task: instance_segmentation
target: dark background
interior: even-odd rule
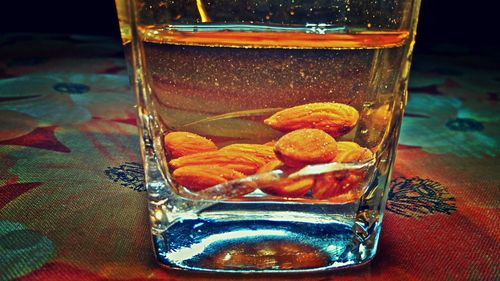
[[[0,32],[74,33],[104,35],[119,37],[118,26],[114,4],[114,0],[82,0],[78,1],[68,0],[63,1],[57,0],[30,0],[26,1],[20,0],[2,0],[0,7]],[[456,43],[470,45],[498,45],[497,35],[500,32],[492,30],[500,18],[500,10],[495,7],[495,1],[487,0],[466,1],[454,0],[422,0],[417,39],[417,47],[441,43]],[[359,1],[369,1],[367,0],[355,0]]]

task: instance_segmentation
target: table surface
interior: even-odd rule
[[[0,38],[0,280],[151,280],[269,280],[269,276],[235,276],[186,273],[163,270],[156,265],[152,254],[148,229],[146,204],[133,106],[135,101],[129,85],[120,44],[110,38],[86,36],[10,34]],[[416,54],[412,70],[409,103],[406,112],[377,256],[372,263],[361,268],[317,275],[283,275],[272,278],[279,280],[500,280],[499,180],[500,126],[499,102],[500,88],[500,51],[493,49],[472,50],[462,46],[439,45]]]

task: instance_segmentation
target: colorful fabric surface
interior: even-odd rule
[[[363,267],[325,274],[269,277],[199,274],[168,271],[157,267],[152,253],[147,218],[146,202],[134,112],[134,97],[129,86],[125,63],[119,42],[109,38],[88,36],[13,34],[0,37],[0,280],[331,280],[500,280],[500,231],[497,223],[500,219],[499,165],[500,143],[500,69],[500,52],[496,50],[473,50],[459,46],[437,46],[415,54],[410,86],[410,97],[402,128],[399,148],[377,256],[373,262]]]

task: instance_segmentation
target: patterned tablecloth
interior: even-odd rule
[[[0,280],[151,280],[269,280],[269,276],[246,276],[199,274],[166,271],[157,266],[153,258],[148,230],[146,203],[134,113],[134,98],[130,88],[120,44],[110,38],[60,35],[28,35],[12,34],[0,38]],[[441,45],[415,54],[410,89],[411,94],[405,117],[377,257],[370,265],[356,269],[325,274],[272,277],[278,280],[500,280],[500,274],[500,187],[500,106],[500,50],[471,50],[465,47]]]

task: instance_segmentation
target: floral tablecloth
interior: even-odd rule
[[[500,280],[500,274],[500,163],[500,69],[500,50],[486,48],[473,50],[467,47],[439,45],[415,54],[411,79],[409,104],[405,116],[378,253],[374,261],[365,267],[318,275],[244,276],[183,273],[163,270],[156,265],[152,254],[148,229],[146,203],[134,113],[134,98],[129,85],[121,47],[118,41],[111,38],[86,36],[13,34],[0,37],[0,280],[211,280],[389,280]]]

